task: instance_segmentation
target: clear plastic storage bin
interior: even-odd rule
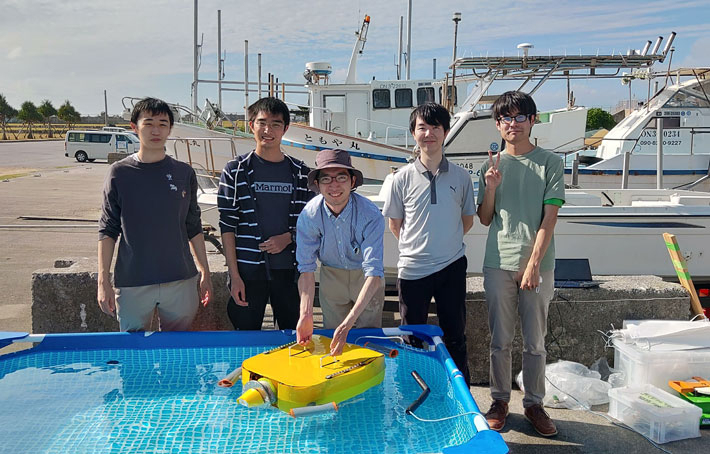
[[[699,424],[702,413],[700,408],[652,385],[646,384],[644,385],[609,389],[610,404],[609,409],[609,415],[634,429],[657,443],[664,443],[689,438],[700,437]]]
[[[673,391],[668,385],[669,380],[688,380],[694,376],[698,376],[710,378],[710,349],[701,349],[677,351],[651,351],[642,349],[633,344],[627,344],[619,339],[613,339],[613,345],[615,349],[614,362],[614,368],[619,372],[623,372],[625,385],[630,386],[645,384],[651,384],[668,391]]]

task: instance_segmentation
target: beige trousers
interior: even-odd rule
[[[335,329],[346,317],[353,307],[364,284],[365,278],[362,270],[347,270],[329,267],[321,265],[320,272],[319,295],[320,306],[322,310],[324,327],[328,329]],[[382,326],[382,314],[384,302],[384,278],[379,278],[383,280],[381,289],[376,293],[358,318],[354,326],[356,328],[378,328]]]
[[[158,311],[161,331],[185,331],[189,330],[197,312],[199,303],[199,293],[197,287],[199,276],[199,272],[196,276],[183,280],[145,286],[116,288],[116,295],[117,316],[121,331],[150,331],[154,310]]]

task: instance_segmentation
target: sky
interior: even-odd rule
[[[189,106],[193,67],[193,0],[66,0],[0,0],[0,92],[15,109],[28,100],[38,105],[47,98],[57,107],[68,99],[82,115],[95,115],[104,111],[104,89],[107,93],[109,114],[120,114],[123,96],[141,97],[152,96]],[[504,55],[517,54],[517,43],[533,43],[532,55],[617,53],[642,48],[646,41],[676,32],[671,67],[710,66],[710,0],[650,0],[540,1],[536,0],[458,1],[413,0],[412,23],[411,79],[432,77],[434,57],[437,61],[437,76],[441,77],[451,63],[454,30],[452,14],[459,11],[463,16],[458,28],[457,56]],[[358,81],[395,79],[399,18],[407,15],[407,0],[309,0],[229,1],[199,0],[198,23],[203,42],[200,71],[200,79],[217,79],[217,9],[222,9],[222,49],[226,51],[225,80],[244,80],[244,41],[249,40],[249,81],[257,81],[257,53],[261,53],[263,81],[268,73],[276,74],[280,82],[304,83],[303,72],[307,61],[327,61],[333,65],[332,83],[344,81],[355,38],[365,14],[372,16],[366,44],[358,63]],[[578,106],[610,108],[628,98],[628,88],[618,81],[580,80],[571,82]],[[566,99],[565,82],[550,82],[534,96],[540,110],[564,107]],[[223,111],[243,112],[244,93],[223,91]],[[206,98],[217,101],[216,85],[200,84],[198,91],[200,107]],[[632,83],[632,96],[645,100],[649,85],[639,81]],[[657,71],[668,69],[668,60],[653,67]],[[304,96],[287,97],[287,101],[305,102]]]

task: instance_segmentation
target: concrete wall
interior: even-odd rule
[[[32,274],[32,329],[34,333],[93,332],[118,331],[118,323],[116,319],[103,313],[99,308],[97,302],[97,263],[95,258],[69,258],[55,261],[55,268],[38,270]],[[208,255],[212,279],[215,294],[207,307],[200,306],[197,316],[192,326],[192,330],[229,330],[233,328],[227,316],[226,304],[228,300],[226,281],[227,274],[224,258],[218,255]]]
[[[598,289],[558,289],[550,306],[546,342],[549,362],[565,359],[589,365],[602,356],[606,356],[612,365],[613,349],[605,349],[605,339],[599,332],[621,327],[624,320],[653,319],[668,319],[687,320],[690,316],[689,295],[680,285],[666,282],[654,276],[628,276],[624,277],[596,277],[602,283]],[[115,319],[101,312],[96,301],[96,258],[73,258],[55,261],[55,268],[35,271],[32,278],[32,329],[34,333],[87,332],[118,331],[118,324]],[[470,372],[473,383],[488,383],[488,347],[490,340],[487,322],[487,310],[481,277],[469,278],[467,285],[467,334]],[[224,259],[218,255],[209,255],[215,294],[207,308],[200,307],[192,330],[228,330],[233,328],[227,316],[226,305],[228,298],[226,283],[227,274]],[[521,367],[522,342],[519,329],[513,344],[513,373],[517,373]],[[396,326],[396,319],[390,313],[384,315],[383,326]],[[430,323],[436,323],[436,316],[430,318]]]
[[[609,363],[613,367],[613,348],[605,348],[605,338],[599,331],[606,332],[614,328],[621,328],[624,320],[659,319],[686,320],[690,318],[690,300],[686,291],[678,284],[666,282],[655,276],[627,276],[621,277],[595,276],[600,283],[599,288],[583,289],[556,289],[554,297],[550,304],[548,318],[548,332],[546,337],[547,363],[562,359],[578,362],[589,366],[601,356],[606,356]],[[488,314],[481,278],[469,278],[467,285],[467,338],[471,379],[473,383],[487,383],[489,378],[489,349],[490,337],[487,321]],[[518,323],[512,350],[514,376],[521,370],[522,356],[522,339]]]

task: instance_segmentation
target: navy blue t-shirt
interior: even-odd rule
[[[254,192],[256,196],[256,205],[259,225],[262,236],[262,242],[273,236],[289,232],[289,221],[290,203],[293,191],[293,178],[289,162],[285,159],[279,162],[266,161],[254,153],[252,157],[253,161],[253,170]],[[293,269],[293,258],[288,246],[278,254],[268,254],[270,269]]]

